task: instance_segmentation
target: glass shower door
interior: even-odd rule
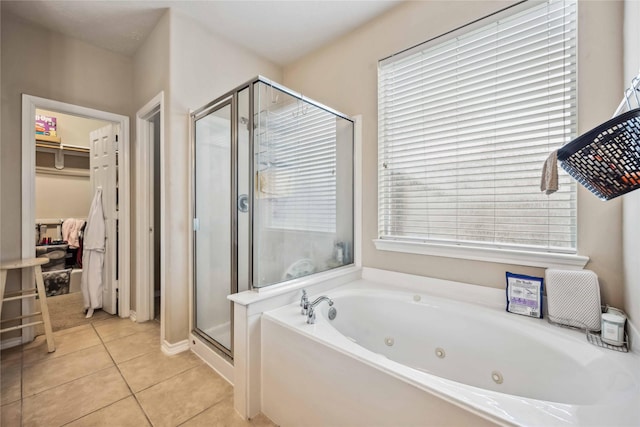
[[[232,202],[234,183],[232,124],[232,103],[229,99],[205,111],[195,118],[194,177],[194,210],[196,220],[194,226],[194,281],[194,319],[196,332],[209,341],[225,354],[231,357],[232,343],[231,304],[227,299],[228,295],[235,292],[235,253],[233,228]]]

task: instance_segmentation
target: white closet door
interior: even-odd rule
[[[90,162],[91,172],[90,176],[93,195],[98,187],[102,187],[102,200],[105,219],[106,239],[103,272],[103,310],[111,314],[116,314],[117,308],[117,301],[118,277],[117,272],[118,264],[117,260],[118,252],[117,225],[118,220],[117,185],[117,131],[115,125],[109,125],[90,133],[90,145],[91,149]]]

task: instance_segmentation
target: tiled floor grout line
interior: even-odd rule
[[[89,376],[113,367],[117,369],[120,376],[124,382],[140,408],[151,425],[153,425],[141,405],[131,388],[122,374],[118,365],[113,358],[107,347],[105,342],[102,338],[92,322],[89,324],[101,343],[95,345],[67,353],[58,357],[60,358],[94,347],[101,346],[106,352],[113,364],[113,366],[109,366],[95,371],[89,374],[81,376],[70,381],[64,382],[40,391],[39,392],[29,396],[24,396],[24,391],[23,370],[25,366],[23,356],[24,350],[21,354],[20,374],[21,388],[20,400],[21,404],[21,425],[23,425],[23,415],[24,417],[23,405],[25,398],[32,398],[44,392],[63,385],[71,383],[75,381]],[[65,425],[103,409],[128,397],[124,398],[85,414],[80,417],[65,424]],[[42,359],[29,364],[30,365],[46,362],[46,359]],[[111,341],[113,341],[133,335],[137,332],[117,338]],[[108,319],[101,319],[100,322]]]
[[[190,371],[190,370],[200,367],[197,365],[186,369],[185,370],[170,376],[154,384],[148,386],[136,392],[136,393],[140,393],[149,389],[161,383],[169,380]]]
[[[178,427],[182,426],[194,418],[200,415],[210,409],[221,403],[225,400],[225,398],[221,398],[221,399],[196,414],[184,421],[177,425],[176,427]]]
[[[21,362],[21,418],[20,422],[21,426],[24,425],[24,399],[34,397],[42,393],[57,387],[68,384],[80,379],[111,368],[111,366],[106,367],[74,379],[43,390],[30,396],[24,396],[24,380],[23,382],[24,374],[24,357],[22,357]],[[117,369],[117,364],[116,364],[97,331],[93,325],[93,323],[90,323],[92,329],[100,341],[99,344],[70,352],[58,357],[59,359],[69,355],[101,345],[112,361],[114,365]],[[28,365],[46,362],[47,360],[43,359],[34,362]],[[83,415],[83,417],[104,408],[102,407]],[[22,355],[24,355],[24,351],[23,349]],[[106,407],[111,405],[111,404],[104,406]],[[54,360],[54,358],[48,360]],[[69,422],[76,421],[73,420]]]
[[[64,426],[68,425],[85,417],[93,413],[109,407],[126,399],[132,396],[126,396],[109,404],[101,408],[95,410],[89,413],[83,415],[64,424],[61,425]]]
[[[28,396],[24,396],[23,395],[22,400],[27,399],[29,399],[39,395],[47,391],[49,391],[60,386],[67,385],[76,381],[87,377],[111,368],[112,368],[112,366],[108,366],[97,370],[90,373],[73,379],[69,381],[63,382],[56,385],[42,390],[36,393],[32,394]]]
[[[67,355],[71,354],[88,349],[89,348],[96,346],[100,344],[96,344],[91,346],[83,348],[78,349],[64,354],[58,357],[63,357]],[[31,362],[27,365],[31,365],[45,361],[47,360],[46,355],[44,358],[38,359]],[[24,368],[25,365],[24,360],[24,354],[25,350],[23,348],[22,353],[22,367]],[[35,347],[26,350],[27,352],[31,352]],[[34,342],[37,337],[41,336],[41,335],[34,337]],[[55,351],[57,351],[57,347],[56,350],[50,354],[55,354]],[[57,357],[53,357],[49,360],[57,358]],[[22,344],[22,346],[23,346],[28,344]],[[33,340],[31,343],[27,343],[29,344],[33,343]]]
[[[136,331],[126,335],[118,336],[107,341],[103,341],[104,344],[110,343],[117,340],[130,337],[133,335],[140,333],[144,333],[147,331]],[[100,338],[102,342],[102,337],[100,337]]]
[[[152,426],[154,425],[151,421],[144,408],[138,399],[137,393],[140,393],[153,387],[161,383],[173,378],[177,376],[185,373],[189,371],[198,367],[199,366],[195,366],[190,368],[189,368],[179,373],[165,379],[159,382],[149,386],[133,394],[136,401],[142,410],[150,424]],[[188,420],[185,420],[184,422],[179,425],[181,425],[188,421]],[[206,410],[212,407],[211,406],[205,409]],[[189,419],[194,418],[192,417],[188,419],[191,420]],[[212,405],[213,406],[216,404]],[[198,413],[199,414],[202,412]]]
[[[49,359],[45,358],[39,359],[25,365],[23,361],[22,366],[23,370],[26,366],[28,368],[34,365],[41,363],[45,363],[49,361],[58,359],[83,351],[84,351],[98,346],[102,344],[96,344],[91,346],[68,352],[57,357],[53,357]]]
[[[110,368],[110,366],[95,371],[90,373],[56,385],[42,390],[38,392],[28,396],[24,396],[24,369],[31,367],[40,363],[44,363],[48,362],[52,360],[60,359],[70,355],[96,347],[101,346],[107,353],[111,359],[111,357],[108,351],[102,342],[91,346],[66,353],[58,357],[49,359],[44,358],[25,365],[23,357],[21,360],[21,399],[30,398],[38,395],[44,392],[52,389],[59,386],[68,384],[80,379],[94,374]],[[96,333],[100,339],[99,335]]]
[[[117,369],[120,376],[130,392],[139,407],[150,425],[153,426],[153,424],[150,419],[131,387],[122,373],[118,365],[113,358],[106,345],[102,338],[93,324],[92,322],[91,324],[112,361]],[[83,416],[89,415],[88,413]],[[96,411],[90,412],[92,413]]]
[[[134,372],[133,367],[138,366],[145,365],[145,359],[139,361],[127,368],[126,364],[136,360],[153,354],[152,359],[162,360],[162,363],[168,363],[173,367],[172,362],[166,362],[161,357],[150,351],[118,363],[115,360],[113,355],[107,346],[108,344],[117,340],[126,338],[136,334],[147,332],[155,336],[154,328],[146,329],[139,331],[132,331],[130,334],[131,329],[123,323],[119,324],[115,320],[112,328],[104,329],[106,338],[110,335],[116,335],[124,331],[126,334],[121,336],[117,336],[109,341],[104,340],[98,329],[101,329],[103,322],[108,322],[109,319],[101,319],[101,320],[87,324],[97,336],[99,343],[106,352],[109,358],[103,361],[111,360],[112,366],[105,367],[81,376],[70,381],[66,381],[39,391],[29,396],[24,396],[25,390],[24,373],[26,369],[31,366],[35,366],[40,363],[45,363],[49,360],[53,360],[66,357],[68,355],[72,355],[80,351],[85,351],[92,348],[97,352],[101,352],[96,348],[98,344],[72,351],[69,352],[55,358],[45,358],[33,361],[26,366],[24,357],[25,353],[24,350],[20,352],[19,366],[20,370],[20,399],[7,404],[14,404],[19,401],[20,409],[20,414],[14,418],[17,422],[19,419],[20,426],[24,425],[25,419],[24,404],[25,400],[30,399],[55,388],[72,383],[76,381],[106,370],[115,366],[120,377],[125,384],[130,394],[100,407],[83,414],[81,416],[75,415],[73,420],[65,421],[62,425],[66,426],[72,423],[77,422],[82,423],[81,419],[90,416],[95,419],[101,415],[91,415],[97,412],[105,410],[106,407],[111,409],[107,411],[121,413],[120,408],[128,408],[133,409],[134,407],[131,402],[123,403],[122,402],[132,396],[135,400],[137,407],[134,413],[130,414],[127,412],[120,415],[130,422],[138,417],[137,410],[141,410],[150,427],[155,425],[149,416],[155,414],[155,410],[153,405],[149,407],[150,412],[148,414],[138,398],[138,395],[160,384],[164,391],[168,385],[161,385],[177,377],[186,374],[192,370],[208,365],[199,357],[197,357],[194,365],[160,380],[158,378],[169,373],[165,370],[159,371],[152,376],[139,382],[143,384],[151,380],[156,382],[135,392],[131,386],[135,385],[138,377],[131,377],[132,384],[130,385],[123,373],[120,365],[125,365],[123,368],[125,372]],[[204,419],[209,419],[210,415],[205,413],[209,410],[216,420],[220,411],[227,412],[226,403],[222,405],[228,397],[221,396],[211,404],[193,415],[188,412],[183,414],[189,417],[183,421],[175,422],[171,427],[182,426],[198,417],[202,417],[204,413]],[[183,367],[183,362],[187,365],[192,362],[189,358],[184,360],[179,360],[177,366]],[[115,356],[119,356],[122,345],[119,344],[114,348]],[[225,415],[225,419],[219,419],[218,422],[224,423],[227,418],[233,415]],[[146,398],[145,402],[157,393],[152,392]],[[131,339],[128,341],[135,346],[136,340]],[[123,329],[118,329],[120,325],[124,325]],[[199,376],[196,374],[191,374],[190,377],[195,376]],[[110,408],[117,404],[121,404],[114,408]],[[155,402],[154,397],[150,402]],[[29,356],[37,356],[35,353]],[[128,354],[122,354],[122,356],[128,356]],[[102,401],[106,403],[107,399]],[[95,340],[92,336],[91,340]],[[75,342],[72,338],[71,342]],[[86,335],[89,335],[88,330]],[[47,368],[46,365],[43,369]],[[168,357],[172,356],[164,355]],[[105,422],[103,420],[99,422]]]

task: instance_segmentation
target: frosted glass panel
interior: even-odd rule
[[[199,225],[195,235],[195,313],[196,329],[215,341],[226,349],[231,351],[231,306],[226,297],[232,292],[232,266],[231,189],[231,105],[227,104],[199,119],[195,123],[195,215]]]
[[[353,123],[326,110],[261,82],[254,85],[254,169],[255,173],[253,247],[253,286],[261,287],[353,263]]]

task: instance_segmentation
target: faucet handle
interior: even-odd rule
[[[316,318],[316,314],[313,306],[311,304],[308,308],[307,319],[307,324],[315,324]]]
[[[319,304],[324,301],[327,301],[329,306],[333,306],[334,302],[329,297],[325,296],[321,296],[312,302],[313,303],[308,304],[307,321],[308,324],[314,324],[316,319],[315,308]],[[335,313],[333,313],[331,321],[335,317]]]
[[[301,309],[301,313],[302,315],[306,315],[308,311],[309,307],[309,301],[306,290],[303,289],[300,303]]]

